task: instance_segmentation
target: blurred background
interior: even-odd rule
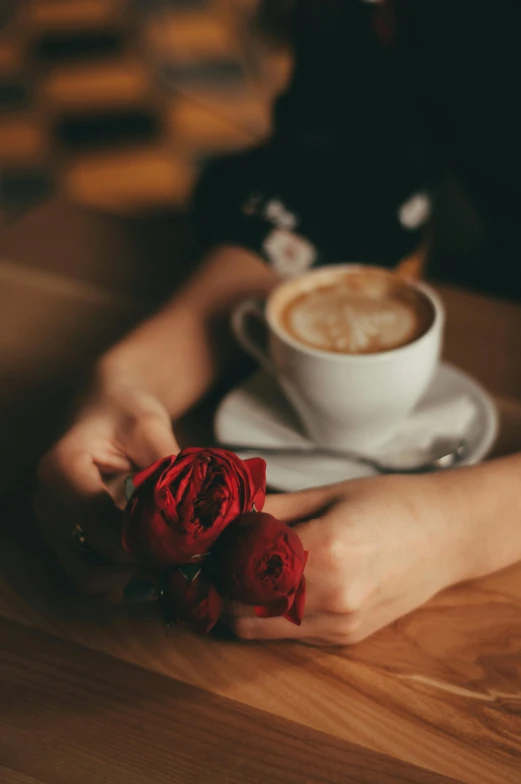
[[[184,208],[202,163],[210,155],[247,147],[269,135],[271,101],[286,85],[291,67],[290,53],[273,32],[269,35],[257,0],[2,0],[0,10],[0,200],[3,213],[11,216],[53,194],[79,203],[118,212],[175,206]]]
[[[191,247],[183,218],[197,177],[208,157],[252,146],[270,134],[270,104],[287,83],[291,72],[291,52],[255,0],[0,0],[0,489],[15,489],[32,472],[36,460],[53,438],[72,396],[82,387],[83,374],[95,357],[149,311],[174,287],[185,272]]]

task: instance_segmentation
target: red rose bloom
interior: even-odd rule
[[[261,511],[265,501],[266,489],[265,462],[258,457],[243,461],[231,451],[220,449],[187,448],[177,455],[163,458],[133,477],[134,490],[123,515],[123,544],[127,552],[139,559],[172,565],[187,563],[196,556],[205,554],[228,525],[240,515],[254,507]]]
[[[167,623],[175,622],[188,628],[200,634],[207,634],[213,627],[221,615],[223,604],[223,599],[214,587],[201,572],[194,575],[188,570],[193,570],[194,566],[188,566],[185,572],[182,567],[169,569],[163,578],[159,593],[159,603],[164,616]]]
[[[305,583],[304,572],[307,556],[299,537],[293,529],[269,514],[250,513],[242,515],[218,540],[212,558],[212,567],[217,587],[222,594],[245,604],[254,605],[257,616],[270,617],[282,615],[299,626],[302,620],[305,600]]]

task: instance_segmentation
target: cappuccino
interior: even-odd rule
[[[428,298],[392,273],[372,268],[349,271],[332,272],[327,276],[307,277],[304,287],[297,285],[281,305],[278,319],[282,328],[294,340],[312,348],[338,353],[353,354],[371,354],[393,350],[413,342],[427,332],[434,319],[434,309]]]
[[[275,376],[299,418],[307,434],[314,443],[333,448],[363,452],[377,448],[398,432],[401,424],[429,387],[439,361],[444,325],[444,307],[436,293],[422,283],[407,281],[384,269],[356,264],[346,264],[319,268],[296,278],[284,281],[274,288],[264,306],[256,300],[245,300],[237,305],[232,316],[232,326],[237,339],[267,372]],[[259,335],[258,324],[265,324],[265,332]]]

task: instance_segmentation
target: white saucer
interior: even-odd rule
[[[303,435],[297,418],[273,378],[263,372],[259,372],[227,395],[220,405],[215,418],[215,436],[221,444],[241,444],[258,449],[255,453],[262,457],[262,446],[303,446],[311,444],[309,439]],[[407,425],[429,422],[430,428],[438,426],[429,419],[431,409],[438,413],[452,409],[452,418],[458,417],[457,426],[445,424],[449,429],[435,434],[441,436],[461,436],[467,440],[468,450],[463,464],[473,464],[483,459],[491,448],[497,435],[498,423],[496,408],[490,396],[479,383],[462,371],[442,362],[427,393],[403,427],[403,433],[407,432]],[[266,457],[268,486],[276,490],[293,491],[329,484],[351,478],[374,475],[374,471],[369,467],[346,459],[324,457],[271,455]],[[400,442],[400,435],[379,450],[379,455],[396,450],[395,444]],[[464,404],[459,418],[457,408],[458,402]]]

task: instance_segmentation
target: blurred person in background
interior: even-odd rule
[[[111,497],[112,481],[179,449],[171,424],[207,392],[218,376],[226,373],[238,354],[227,326],[233,304],[249,296],[265,297],[278,280],[317,265],[353,260],[393,267],[416,250],[428,226],[439,181],[447,171],[456,174],[480,220],[479,251],[451,272],[452,279],[495,292],[521,293],[519,216],[521,203],[520,127],[518,104],[520,6],[513,0],[477,3],[466,0],[398,0],[394,3],[353,0],[301,0],[288,5],[288,25],[294,40],[296,64],[291,86],[275,105],[273,138],[262,147],[212,163],[201,180],[194,201],[194,217],[202,260],[186,285],[158,312],[100,358],[71,427],[41,461],[36,505],[45,537],[76,584],[95,594],[132,582],[136,569],[120,549],[120,499]],[[246,607],[230,606],[229,625],[242,638],[267,638],[291,635],[319,644],[356,642],[423,603],[446,586],[499,569],[521,558],[520,455],[466,469],[416,477],[386,476],[269,498],[265,509],[296,524],[310,556],[307,569],[309,597],[303,626],[293,628],[282,619],[256,619]],[[73,547],[70,530],[79,523],[98,558],[90,558]]]

